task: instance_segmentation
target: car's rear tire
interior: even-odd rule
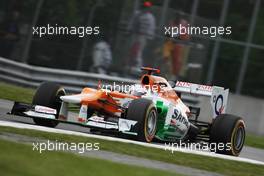
[[[157,127],[157,118],[158,116],[157,111],[151,100],[143,99],[134,99],[129,105],[126,116],[128,120],[132,120],[139,121],[134,125],[134,130],[137,134],[137,140],[145,142],[151,142],[155,136]]]
[[[216,147],[214,151],[217,153],[230,155],[237,156],[239,155],[243,147],[245,139],[245,124],[242,118],[233,115],[225,114],[221,114],[215,118],[212,124],[210,132],[210,144],[215,143]],[[219,147],[219,146],[224,144],[224,147]]]
[[[56,118],[58,118],[58,115],[60,110],[61,104],[61,99],[60,101],[59,97],[65,95],[65,90],[58,84],[50,82],[43,82],[38,88],[33,98],[32,103],[34,105],[39,105],[49,107],[57,110]],[[50,127],[55,127],[58,125],[58,121],[50,120],[49,119],[33,118],[34,122],[38,125]]]

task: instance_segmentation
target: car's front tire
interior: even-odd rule
[[[151,100],[143,99],[134,99],[129,105],[126,116],[128,120],[134,120],[138,122],[134,125],[134,129],[137,134],[137,140],[145,142],[151,142],[155,136],[157,127],[157,118],[158,116],[157,111],[154,105]]]
[[[240,153],[243,147],[245,139],[245,124],[242,118],[233,115],[225,114],[221,114],[215,118],[212,124],[210,132],[210,141],[211,145],[213,143],[217,144],[216,147],[216,153],[238,156]],[[223,145],[224,143],[225,147],[220,147],[218,146]]]
[[[57,110],[57,113],[56,118],[58,118],[59,110],[60,112],[61,103],[60,96],[66,95],[65,94],[65,90],[58,84],[51,82],[43,82],[38,88],[33,98],[32,103],[34,105],[39,105],[49,107]],[[51,120],[47,119],[37,118],[33,118],[33,121],[38,125],[50,127],[55,127],[58,125],[58,121]]]

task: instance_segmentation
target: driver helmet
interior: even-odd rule
[[[135,84],[134,87],[133,85],[130,93],[135,96],[142,96],[146,94],[147,92],[146,87],[145,89],[142,85],[138,84]]]

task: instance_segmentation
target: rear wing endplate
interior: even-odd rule
[[[174,89],[176,92],[190,94],[190,95],[205,96],[210,97],[210,103],[212,108],[213,114],[213,118],[217,117],[217,116],[226,112],[227,103],[228,99],[229,89],[224,89],[223,87],[213,86],[203,85],[186,82],[177,81],[176,85],[175,85]]]

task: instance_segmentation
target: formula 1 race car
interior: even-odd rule
[[[165,78],[153,75],[153,73],[159,73],[158,69],[143,67],[142,70],[148,72],[142,75],[139,84],[134,85],[135,88],[127,92],[104,89],[100,87],[96,89],[85,87],[80,94],[66,95],[64,88],[55,83],[49,82],[42,83],[37,90],[35,94],[31,105],[15,102],[15,103],[10,113],[13,114],[33,118],[35,124],[50,127],[54,127],[60,122],[72,123],[86,126],[92,129],[102,129],[116,132],[132,136],[137,140],[146,142],[150,142],[154,140],[179,142],[180,141],[205,141],[209,143],[223,144],[222,148],[215,151],[219,153],[238,156],[243,147],[245,138],[245,123],[241,118],[233,115],[225,114],[229,90],[221,87],[202,85],[178,81],[170,84]],[[184,104],[180,97],[182,93],[198,96],[206,96],[210,97],[210,101],[212,113],[210,122],[199,121],[200,108],[188,106]],[[74,118],[69,118],[69,113],[74,104],[78,109],[78,115]]]

